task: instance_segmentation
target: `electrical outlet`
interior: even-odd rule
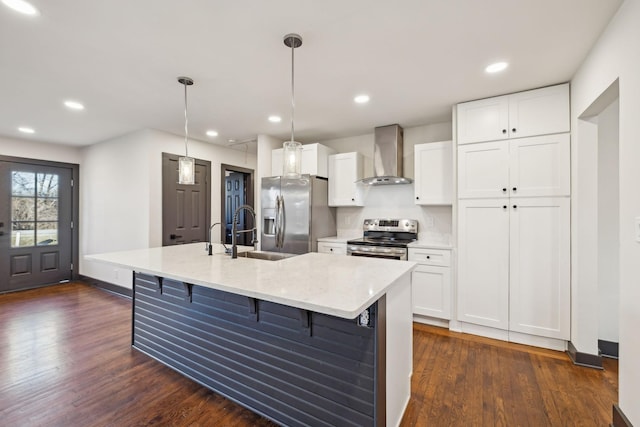
[[[640,242],[640,217],[635,217],[634,225],[635,233],[635,240],[638,242]]]

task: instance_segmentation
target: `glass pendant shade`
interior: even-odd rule
[[[302,143],[292,141],[287,141],[283,143],[283,176],[289,178],[299,178],[301,174]]]
[[[178,161],[179,171],[179,176],[178,183],[181,184],[191,185],[195,184],[195,159],[191,157],[179,157]]]

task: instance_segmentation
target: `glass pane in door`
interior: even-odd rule
[[[12,171],[12,215],[11,219],[12,229],[11,247],[20,247],[52,245],[58,244],[58,215],[59,179],[58,174]]]

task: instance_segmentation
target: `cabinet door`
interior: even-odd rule
[[[414,187],[415,197],[415,203],[421,205],[448,205],[452,204],[452,182],[453,178],[452,161],[452,141],[439,142],[415,145],[414,149],[415,157],[415,183]]]
[[[565,340],[570,339],[570,205],[569,198],[537,198],[511,200],[510,235],[511,247],[510,270],[510,330],[524,333]]]
[[[412,273],[412,297],[413,313],[438,318],[449,320],[451,316],[450,303],[450,289],[451,284],[450,271],[449,267],[438,267],[419,264]]]
[[[351,153],[343,153],[329,156],[329,178],[328,201],[329,206],[363,206],[361,186],[355,182],[363,177],[363,165],[362,154],[355,152]]]
[[[511,197],[567,196],[570,194],[570,137],[568,133],[518,139],[509,141],[510,161],[510,170],[509,189]]]
[[[507,330],[509,325],[509,214],[508,201],[499,199],[482,199],[478,200],[459,200],[459,223],[458,248],[459,253],[458,274],[458,320],[499,329]]]
[[[509,160],[508,141],[497,141],[484,143],[458,146],[458,198],[493,198],[508,197],[509,181]]]
[[[527,91],[509,95],[509,138],[515,138],[569,132],[570,128],[570,118],[569,89],[568,84],[554,86]]]
[[[508,115],[509,109],[508,96],[500,96],[491,98],[463,103],[457,105],[457,113],[456,117],[457,125],[457,144],[464,144],[478,142],[499,140],[508,138],[508,130],[509,120]]]

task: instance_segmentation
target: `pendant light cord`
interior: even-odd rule
[[[188,124],[187,103],[187,83],[184,83],[184,100],[185,106],[184,110],[185,122],[185,157],[189,157],[188,154]]]
[[[296,41],[292,40],[291,45],[291,142],[294,143],[294,120],[295,104],[294,97],[295,99],[294,84],[294,60],[295,42]]]

